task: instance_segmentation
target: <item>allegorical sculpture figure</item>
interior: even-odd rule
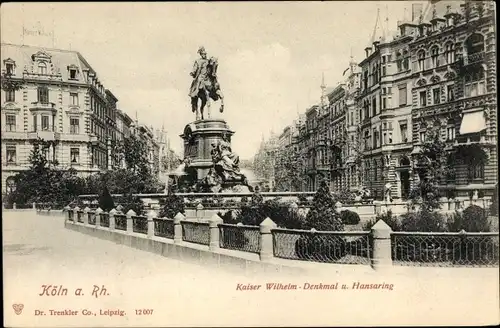
[[[217,74],[218,62],[215,57],[207,58],[207,54],[204,47],[200,47],[197,53],[201,56],[195,62],[192,70],[190,74],[193,78],[189,94],[191,100],[192,112],[196,112],[196,119],[200,119],[200,111],[201,113],[201,119],[204,120],[204,109],[207,104],[209,109],[208,113],[208,117],[210,117],[210,98],[214,101],[221,100],[220,112],[222,113],[224,108],[223,95],[217,79]],[[201,100],[201,104],[199,108],[198,107],[199,100]]]

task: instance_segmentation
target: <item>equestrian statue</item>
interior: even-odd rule
[[[224,98],[218,82],[217,75],[218,62],[216,57],[212,57],[208,58],[204,47],[200,47],[197,53],[201,56],[195,62],[192,70],[190,74],[193,78],[189,94],[191,101],[192,112],[196,114],[196,119],[199,120],[201,115],[201,120],[204,120],[204,109],[207,104],[208,106],[208,118],[210,118],[210,98],[214,101],[221,100],[220,112],[222,113],[224,109]],[[199,108],[199,100],[201,100],[201,104]]]

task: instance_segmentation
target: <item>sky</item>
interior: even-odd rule
[[[182,155],[181,134],[185,125],[193,121],[188,94],[191,81],[190,72],[200,46],[204,46],[209,56],[215,56],[219,59],[218,78],[226,101],[224,114],[217,113],[218,103],[214,104],[212,117],[222,117],[236,133],[232,139],[232,149],[243,159],[250,159],[257,152],[262,136],[267,139],[271,132],[279,133],[310,106],[320,102],[322,73],[328,87],[335,87],[342,79],[342,73],[348,66],[351,54],[357,63],[364,58],[364,48],[370,41],[379,7],[382,20],[388,17],[389,30],[396,30],[396,20],[402,20],[405,7],[411,8],[410,1],[355,1],[347,2],[339,1],[309,2],[199,2],[145,3],[141,2],[113,3],[8,3],[1,5],[1,42],[42,46],[79,51],[96,71],[102,83],[118,97],[118,107],[143,123],[158,128],[164,126],[168,133],[172,148]],[[47,32],[54,32],[54,38],[22,37],[23,24],[28,29],[38,24]]]

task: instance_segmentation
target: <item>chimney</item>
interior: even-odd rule
[[[423,11],[423,4],[412,4],[412,22],[413,22],[418,19],[421,15]]]
[[[369,57],[371,55],[372,51],[372,47],[366,47],[365,49],[366,57]]]

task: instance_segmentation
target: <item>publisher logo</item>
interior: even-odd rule
[[[12,306],[14,310],[16,315],[20,315],[21,314],[24,307],[24,305],[22,304],[13,304]]]

